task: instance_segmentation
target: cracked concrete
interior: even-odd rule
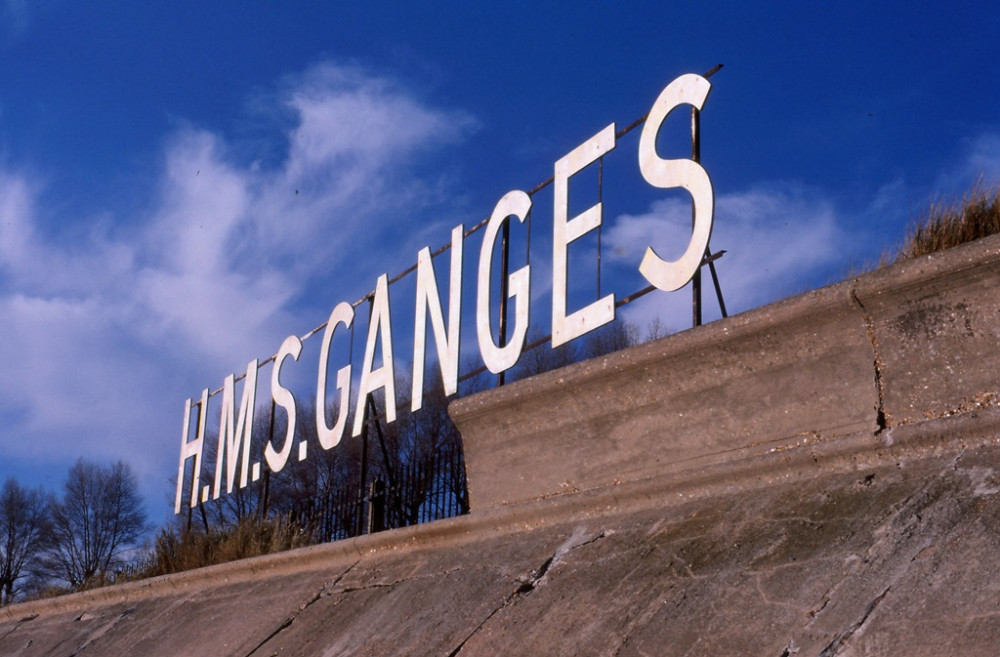
[[[868,620],[871,615],[882,600],[892,588],[888,587],[881,593],[869,604],[864,613],[855,623],[840,633],[820,652],[818,657],[835,657],[843,652],[843,649],[854,634],[860,631]]]
[[[439,657],[522,655],[682,656],[755,655],[774,657],[996,655],[1000,639],[1000,408],[996,376],[1000,365],[1000,238],[991,238],[950,252],[913,261],[666,339],[456,402],[452,409],[466,440],[472,515],[209,569],[0,609],[0,654],[7,656],[188,655],[255,657],[286,655],[425,655]]]
[[[351,571],[360,562],[355,562],[345,571],[339,575],[331,582],[324,584],[308,601],[301,605],[268,635],[249,652],[244,657],[253,657],[256,653],[264,654],[277,655],[277,652],[266,653],[261,651],[268,644],[273,642],[278,636],[282,632],[291,626],[301,614],[305,612],[333,587],[335,587],[342,579],[348,575]]]
[[[874,382],[877,395],[876,418],[877,429],[874,434],[878,435],[889,429],[889,420],[886,415],[884,406],[885,392],[880,357],[878,337],[873,320],[865,308],[864,304],[858,296],[856,289],[852,288],[850,292],[852,300],[856,303],[862,313],[866,332],[872,345],[873,357]]]

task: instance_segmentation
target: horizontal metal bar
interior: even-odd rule
[[[648,113],[636,119],[622,130],[617,132],[615,136],[619,139],[643,123],[648,118]],[[651,286],[616,302],[616,307],[620,307],[643,296],[655,288]],[[392,284],[400,280],[417,269],[418,263],[414,263],[388,280],[388,284]],[[463,239],[482,229],[489,221],[489,216],[463,232]],[[553,183],[555,177],[550,177],[532,188],[527,194],[532,196]],[[301,337],[303,342],[326,328],[328,322],[324,321]],[[355,308],[374,298],[375,290],[372,290],[350,305]],[[485,371],[487,367],[483,366],[459,378],[460,383]],[[432,257],[439,255],[453,246],[450,241],[432,252]],[[258,363],[258,369],[274,361],[277,356],[277,352]],[[722,68],[722,64],[718,64],[702,76],[706,78],[710,77]],[[242,381],[247,376],[243,373],[234,377],[234,383]],[[213,397],[222,392],[223,387],[209,392],[209,397]],[[703,261],[703,265],[721,256],[726,251],[721,251],[713,256],[711,260]],[[191,403],[192,407],[200,405],[200,399]],[[530,345],[525,348],[530,349],[538,345]],[[541,341],[549,340],[550,336]]]

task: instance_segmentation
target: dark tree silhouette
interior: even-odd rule
[[[7,478],[0,493],[0,606],[10,604],[19,591],[18,582],[33,570],[40,555],[41,538],[45,528],[45,500],[41,490],[26,490],[12,478]]]
[[[121,461],[106,467],[80,459],[71,468],[66,480],[62,500],[50,497],[49,510],[51,527],[47,537],[46,574],[67,581],[76,590],[97,582],[102,582],[118,562],[123,551],[134,544],[146,531],[146,520],[139,495],[136,478],[128,464]]]

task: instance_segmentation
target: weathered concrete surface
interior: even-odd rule
[[[852,297],[852,285],[846,282],[722,321],[454,402],[451,411],[465,438],[471,502],[480,510],[647,477],[681,473],[775,449],[877,429],[878,394],[873,365],[875,355],[860,308]]]
[[[890,441],[893,427],[997,404],[1000,334],[1000,242],[996,237],[905,263],[700,328],[454,402],[451,409],[466,442],[471,501],[478,510],[668,473],[679,478],[713,464],[742,461],[756,454],[830,441],[864,431]]]
[[[467,517],[0,610],[0,655],[463,655],[759,655],[769,657],[856,655],[998,655],[1000,643],[1000,415],[996,392],[1000,241],[991,239],[931,259],[879,273],[629,351],[455,403],[454,411],[465,433],[474,511]]]
[[[874,273],[859,280],[855,286],[855,297],[862,309],[876,348],[885,418],[890,427],[995,405],[998,386],[997,348],[1000,343],[1000,294],[998,290],[998,254],[1000,242],[991,238],[971,245],[907,262]]]

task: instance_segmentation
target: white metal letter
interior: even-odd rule
[[[387,423],[395,422],[396,417],[392,346],[387,275],[382,274],[378,279],[374,298],[372,302],[372,311],[369,324],[366,348],[355,412],[352,435],[356,436],[360,435],[364,418],[364,410],[368,394],[380,388],[385,388],[385,419]],[[376,342],[380,337],[382,344],[382,366],[372,372]]]
[[[275,450],[270,440],[265,444],[264,455],[269,468],[276,473],[281,471],[285,465],[291,450],[295,432],[296,416],[296,410],[294,396],[290,390],[280,384],[280,372],[286,357],[291,356],[296,362],[301,354],[302,342],[297,336],[291,335],[284,340],[274,360],[271,379],[271,394],[276,406],[280,406],[285,409],[287,416],[287,424],[284,442],[280,451]]]
[[[647,118],[641,134],[639,146],[639,161],[640,169],[646,181],[658,188],[682,187],[691,194],[694,207],[694,223],[691,239],[684,253],[678,260],[671,262],[664,261],[648,246],[639,269],[647,280],[661,290],[673,291],[681,288],[690,280],[700,265],[708,245],[712,229],[714,212],[714,192],[708,174],[700,164],[688,159],[663,159],[656,153],[656,139],[661,126],[669,113],[681,105],[687,104],[701,110],[711,88],[709,80],[694,74],[687,74],[676,79],[665,88],[655,102]]]
[[[602,203],[597,203],[572,219],[568,218],[569,179],[615,147],[615,124],[612,123],[555,163],[554,176],[553,257],[552,326],[552,348],[557,347],[614,320],[615,314],[615,294],[607,295],[583,308],[567,315],[568,244],[602,224]]]
[[[218,499],[221,494],[221,481],[224,462],[226,466],[227,481],[227,493],[232,493],[237,465],[241,463],[240,480],[240,488],[244,488],[247,484],[258,369],[258,360],[255,359],[248,364],[243,390],[243,394],[238,419],[235,416],[234,394],[235,378],[231,373],[224,381],[213,498]]]
[[[198,492],[201,474],[202,447],[204,442],[207,409],[209,390],[205,389],[202,394],[198,415],[198,425],[196,431],[196,438],[192,441],[187,441],[190,425],[191,399],[186,400],[182,433],[181,448],[178,471],[175,504],[175,514],[179,514],[181,506],[185,464],[188,458],[194,456],[194,466],[191,484],[190,501],[190,508],[197,506]]]
[[[530,266],[526,265],[509,275],[509,298],[515,300],[515,325],[512,337],[504,347],[498,347],[492,336],[490,316],[490,280],[492,253],[497,233],[509,216],[513,216],[523,223],[531,206],[531,199],[524,191],[514,190],[504,195],[497,204],[484,231],[479,263],[476,319],[478,340],[483,361],[491,372],[499,373],[508,369],[516,363],[522,351],[529,320],[530,280]]]
[[[451,253],[448,327],[445,331],[443,313],[430,251],[426,246],[418,254],[412,383],[411,396],[411,410],[416,411],[421,409],[426,349],[426,325],[428,310],[436,345],[445,395],[454,394],[457,390],[459,359],[463,248],[463,224],[453,228],[451,239]]]
[[[338,407],[338,416],[334,427],[327,425],[325,408],[326,404],[327,374],[330,345],[337,326],[342,323],[345,328],[350,328],[354,318],[354,309],[348,302],[341,302],[332,311],[324,332],[320,353],[316,400],[316,427],[319,441],[324,450],[329,450],[339,444],[345,428],[349,409],[351,374],[351,364],[346,365],[337,371],[337,386],[340,391]]]

